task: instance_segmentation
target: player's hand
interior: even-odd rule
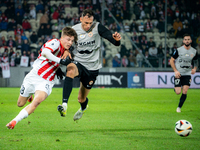
[[[66,59],[67,57],[68,55],[71,60],[72,58],[71,53],[67,50],[65,50],[61,58],[62,59]]]
[[[175,76],[176,78],[180,78],[181,76],[180,72],[179,71],[175,71]]]
[[[67,66],[67,65],[71,63],[71,61],[72,61],[69,57],[68,55],[65,59],[61,59],[60,62],[60,64]]]
[[[196,73],[196,69],[192,69],[191,72],[191,74],[195,74]]]
[[[116,32],[112,35],[113,37],[116,41],[120,41],[121,39],[121,35],[117,32]]]
[[[60,67],[59,67],[56,72],[57,78],[62,80],[63,78],[64,76],[65,78],[65,75],[62,71]]]

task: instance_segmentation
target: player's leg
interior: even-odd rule
[[[72,91],[73,83],[73,81],[74,77],[78,76],[79,72],[78,74],[78,69],[76,65],[74,63],[70,63],[67,67],[67,71],[66,76],[64,81],[63,90],[63,94],[62,105],[59,105],[57,108],[61,115],[62,116],[64,117],[66,115],[67,107],[68,100]]]
[[[191,80],[191,76],[185,76],[181,77],[181,82],[183,90],[182,91],[182,95],[181,95],[177,109],[177,112],[181,112],[181,109],[187,97],[187,92],[190,86]]]
[[[181,96],[180,99],[178,106],[178,108],[181,108],[183,105],[187,97],[187,92],[189,88],[189,86],[188,85],[184,85],[183,87],[183,91]]]
[[[175,92],[178,96],[181,92],[181,78],[174,78],[174,87],[175,85],[174,90]]]
[[[23,119],[27,118],[28,116],[29,115],[34,112],[34,111],[42,101],[44,101],[47,97],[48,96],[46,92],[42,91],[36,91],[35,94],[35,96],[31,104],[27,105],[24,109],[22,109],[16,117],[10,122],[6,125],[8,129],[13,129],[17,123]]]
[[[80,87],[78,97],[78,102],[80,103],[81,107],[75,114],[73,118],[74,120],[75,121],[80,119],[86,110],[87,108],[88,100],[87,95],[89,94],[90,90],[90,89],[85,88],[82,83],[80,83]]]

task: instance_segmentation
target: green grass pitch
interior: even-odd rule
[[[79,103],[77,102],[78,88],[74,88],[68,104],[68,112],[66,117],[61,117],[57,111],[57,105],[61,103],[62,93],[62,88],[53,88],[52,94],[43,102],[39,106],[34,113],[27,118],[18,123],[13,130],[8,130],[5,125],[16,116],[22,108],[17,107],[17,101],[19,92],[19,88],[0,88],[0,149],[3,150],[85,150],[169,150],[195,150],[200,149],[200,98],[199,89],[189,89],[187,99],[182,109],[182,113],[176,113],[176,110],[180,95],[176,95],[173,91],[173,89],[142,89],[98,88],[92,89],[88,97],[89,99],[89,107],[82,119],[77,122],[73,122],[73,115],[80,107]],[[180,137],[174,132],[175,122],[181,119],[189,120],[193,126],[193,132],[187,137]]]

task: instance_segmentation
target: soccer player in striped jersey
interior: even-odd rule
[[[80,103],[81,107],[75,114],[73,118],[74,120],[75,121],[80,119],[87,108],[88,101],[88,97],[87,97],[91,89],[95,82],[97,75],[98,77],[99,69],[102,67],[101,62],[101,48],[100,50],[101,42],[101,37],[106,39],[114,45],[117,46],[121,45],[120,44],[121,36],[120,34],[116,32],[113,35],[108,29],[98,22],[94,22],[94,14],[92,10],[88,9],[84,10],[81,17],[80,18],[80,22],[82,23],[77,24],[72,27],[77,33],[78,37],[78,43],[77,48],[74,52],[75,57],[74,58],[75,62],[74,63],[70,63],[67,67],[67,72],[63,88],[63,96],[62,105],[59,105],[57,109],[63,117],[66,115],[67,107],[68,100],[72,90],[72,85],[74,77],[80,77],[80,87],[78,97],[78,102]]]
[[[192,42],[191,37],[189,34],[185,34],[183,37],[183,43],[184,45],[178,48],[173,54],[170,60],[170,62],[171,66],[174,71],[175,75],[174,82],[175,87],[174,89],[176,93],[177,94],[181,94],[181,85],[182,87],[182,94],[180,98],[178,106],[176,110],[179,114],[181,112],[181,108],[183,105],[185,101],[187,96],[187,92],[190,86],[191,82],[191,74],[195,74],[198,67],[198,56],[197,52],[191,45]],[[193,68],[191,67],[192,63],[193,60],[194,64]]]
[[[69,58],[63,59],[61,59],[63,53],[69,54],[69,49],[73,43],[74,42],[76,43],[77,39],[77,35],[74,29],[73,29],[69,27],[66,27],[62,29],[61,39],[54,39],[47,41],[43,46],[42,45],[41,52],[36,60],[34,61],[33,68],[26,76],[21,86],[20,93],[17,104],[20,107],[24,106],[30,96],[30,95],[35,94],[33,101],[19,112],[19,114],[10,122],[6,125],[8,129],[13,129],[17,123],[23,119],[28,117],[31,113],[33,113],[40,103],[46,99],[50,94],[54,85],[54,80],[56,73],[57,69],[58,69],[60,64],[67,66],[71,61]]]

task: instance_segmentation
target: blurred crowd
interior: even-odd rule
[[[31,66],[32,62],[36,59],[40,51],[41,46],[47,41],[53,38],[59,38],[63,27],[72,25],[79,23],[79,18],[83,9],[92,9],[95,13],[95,20],[101,22],[102,16],[102,0],[81,0],[77,1],[71,0],[66,1],[62,0],[56,0],[52,1],[46,0],[38,0],[35,2],[27,0],[6,0],[0,1],[0,62],[9,62],[11,66],[16,66],[20,64],[21,56],[27,56],[29,59],[29,66]],[[104,67],[149,67],[148,61],[154,67],[163,66],[166,62],[168,67],[169,65],[168,60],[164,60],[164,46],[156,41],[154,36],[147,36],[147,33],[153,33],[157,32],[162,33],[165,31],[165,1],[159,0],[110,0],[104,0],[107,7],[117,20],[120,25],[117,24],[109,13],[105,9],[104,25],[112,32],[118,31],[123,34],[124,32],[129,33],[131,39],[139,49],[136,49],[135,46],[127,47],[126,42],[122,42],[119,52],[109,55],[106,50],[108,46],[104,42],[103,61]],[[183,34],[188,33],[191,35],[193,42],[193,47],[197,49],[200,55],[200,31],[199,27],[200,23],[200,13],[199,9],[200,4],[200,0],[193,1],[183,0],[168,0],[167,11],[167,37],[176,39],[178,38],[182,38]],[[180,45],[176,41],[171,45],[167,45],[167,59]],[[77,8],[73,12],[72,8]],[[3,10],[2,8],[7,8]]]

